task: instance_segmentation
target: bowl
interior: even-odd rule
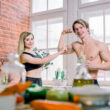
[[[90,106],[102,106],[107,105],[109,100],[107,95],[80,95],[80,100],[83,105]]]
[[[78,94],[80,97],[80,101],[83,105],[90,106],[101,106],[108,105],[108,104],[110,97],[110,89],[106,89],[97,87],[98,86],[91,86],[93,85],[86,87],[75,87],[68,90],[73,94]]]
[[[16,97],[13,95],[9,95],[11,96],[0,96],[0,110],[15,110],[16,101]]]

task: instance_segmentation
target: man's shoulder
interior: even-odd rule
[[[81,48],[82,43],[78,41],[76,41],[72,43],[72,48],[76,51],[80,49],[78,48]]]
[[[97,41],[96,40],[96,45],[100,48],[102,49],[107,47],[107,44],[105,42]]]
[[[106,46],[107,44],[105,42],[97,41],[96,39],[96,44],[100,46]]]
[[[81,42],[77,41],[73,42],[72,41],[72,46],[81,46],[83,44]]]

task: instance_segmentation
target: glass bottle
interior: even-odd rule
[[[8,62],[4,64],[3,65],[1,70],[2,74],[2,84],[8,84],[8,83],[11,79],[11,74],[20,74],[20,77],[22,84],[23,82],[24,84],[26,75],[24,65],[22,65],[19,61],[19,55],[18,54],[10,53],[9,53],[7,57],[8,58]]]
[[[73,86],[83,86],[83,82],[84,76],[82,69],[81,61],[79,57],[78,56],[77,63],[76,74],[74,79],[73,82]]]
[[[94,81],[91,75],[90,75],[86,66],[84,62],[82,65],[84,77],[83,78],[83,86],[86,85],[90,85],[94,84]]]
[[[77,61],[77,71],[76,69],[77,72],[74,80],[73,81],[73,86],[79,86],[90,85],[94,83],[94,82],[90,74],[89,73],[85,63],[86,63],[86,58],[83,54],[83,56],[80,56]]]

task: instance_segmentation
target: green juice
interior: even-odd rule
[[[83,81],[84,83],[83,79],[74,79],[73,84],[73,86],[77,87],[78,86],[83,86]]]
[[[92,79],[74,79],[73,83],[73,87],[80,87],[86,85],[93,85],[94,84],[94,80]]]

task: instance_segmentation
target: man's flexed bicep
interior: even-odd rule
[[[101,59],[105,62],[101,65],[99,65],[99,69],[106,70],[110,70],[110,52],[106,44],[102,44],[101,46],[100,44],[100,51],[101,49],[100,53]]]
[[[67,45],[65,45],[65,49],[66,47],[64,54],[70,54],[74,52],[73,45],[71,44]]]
[[[58,51],[62,50],[63,48],[67,48],[67,51],[70,46],[69,47],[64,44],[64,35],[67,34],[71,33],[73,32],[69,29],[64,29],[61,34],[60,39],[58,45]],[[71,44],[70,43],[70,45],[71,45]]]
[[[102,43],[102,45],[100,45],[100,55],[102,60],[106,62],[110,62],[110,52],[106,44]]]

